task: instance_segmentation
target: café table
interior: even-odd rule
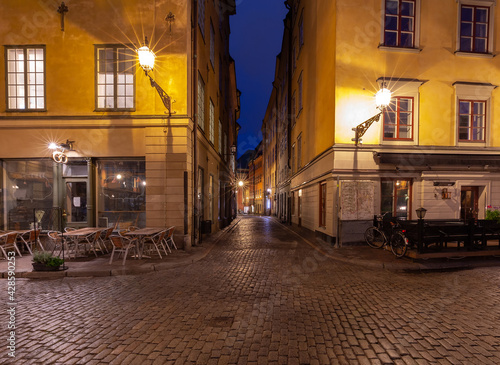
[[[82,228],[62,233],[64,236],[68,237],[73,241],[74,247],[74,253],[76,258],[78,254],[78,246],[82,241],[84,245],[90,245],[93,250],[95,255],[97,255],[95,248],[96,243],[98,244],[97,239],[91,239],[95,234],[99,234],[104,229],[101,227],[86,227]]]
[[[130,237],[134,237],[137,238],[137,243],[138,259],[142,259],[143,255],[144,243],[145,238],[149,236],[152,236],[164,230],[164,228],[159,228],[145,227],[147,228],[143,228],[127,232],[123,235]]]

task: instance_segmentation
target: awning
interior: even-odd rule
[[[440,166],[463,166],[467,167],[472,166],[485,166],[500,167],[500,154],[482,154],[478,155],[474,154],[447,154],[425,153],[396,153],[374,152],[374,159],[379,164],[391,164],[402,167],[409,166],[421,166],[425,167]]]

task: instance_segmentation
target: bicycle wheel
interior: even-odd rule
[[[383,232],[381,232],[378,228],[374,227],[370,227],[365,231],[364,238],[368,245],[374,248],[379,248],[383,247],[386,241],[386,238]]]
[[[407,248],[407,238],[400,232],[396,232],[396,233],[392,235],[390,245],[391,243],[391,249],[394,255],[399,258],[404,256],[406,252]]]

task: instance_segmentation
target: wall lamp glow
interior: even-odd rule
[[[65,143],[62,143],[58,144],[53,142],[49,144],[48,148],[52,150],[53,150],[52,159],[57,163],[67,164],[68,158],[66,152],[70,151],[74,151],[73,146],[74,141],[67,140]]]
[[[388,89],[384,87],[380,90],[379,90],[375,96],[376,103],[377,107],[380,111],[378,114],[369,119],[352,129],[355,133],[355,138],[352,139],[355,143],[356,146],[362,142],[361,138],[366,132],[369,128],[374,122],[378,122],[381,116],[389,104],[392,96],[392,92]]]

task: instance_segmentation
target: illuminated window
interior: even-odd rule
[[[212,144],[216,143],[215,142],[214,127],[215,129],[215,108],[213,103],[211,99],[210,98],[209,115],[209,139]]]
[[[459,141],[485,142],[486,111],[486,101],[459,100],[459,116],[458,137]]]
[[[204,118],[205,110],[205,84],[200,74],[198,76],[198,97],[197,110],[197,114],[198,124],[201,128],[203,131],[205,128]]]
[[[389,106],[385,109],[384,116],[384,139],[412,140],[413,136],[413,98],[399,97],[393,97]]]
[[[45,46],[26,46],[24,47],[5,47],[6,57],[7,106],[7,110],[43,110],[46,108],[45,103]]]
[[[381,213],[391,213],[393,217],[405,220],[410,218],[411,220],[410,213],[411,180],[383,180],[381,183]]]
[[[416,4],[415,0],[385,0],[384,45],[390,47],[415,48],[415,26]]]
[[[108,46],[96,46],[96,81],[97,93],[96,108],[99,110],[130,110],[134,109],[135,80],[134,82],[136,56],[133,50],[121,46],[106,45]]]

